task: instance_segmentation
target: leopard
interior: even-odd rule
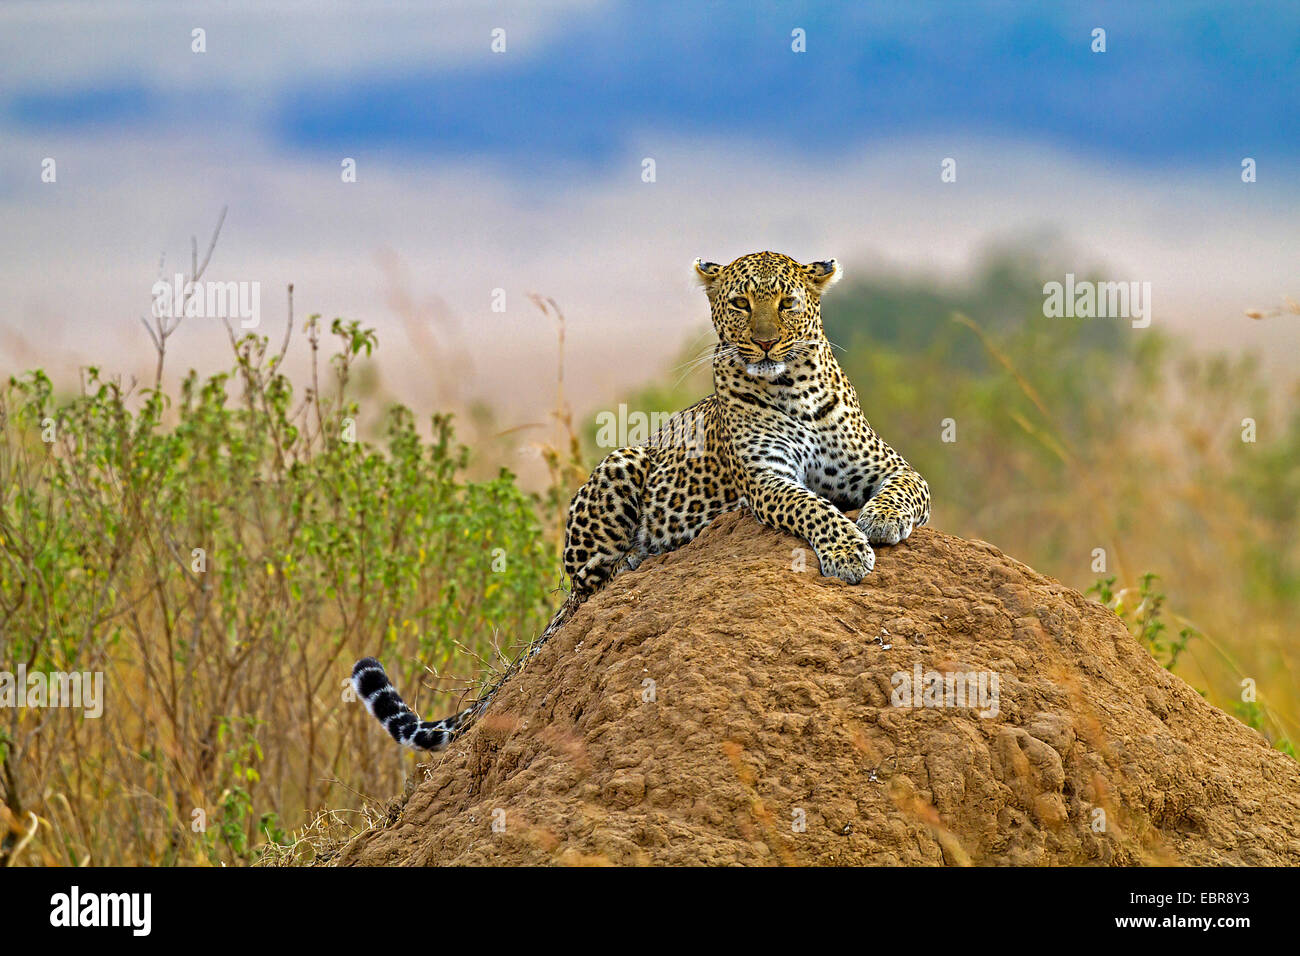
[[[801,263],[784,254],[767,251],[743,255],[726,265],[695,259],[692,272],[707,296],[717,341],[712,347],[713,394],[671,416],[645,442],[609,452],[574,495],[568,508],[562,556],[570,591],[546,629],[526,648],[497,683],[470,706],[440,721],[422,721],[402,700],[377,659],[364,657],[352,670],[356,694],[396,741],[414,750],[438,751],[455,741],[480,716],[500,688],[532,658],[585,601],[618,574],[636,570],[646,559],[684,547],[721,514],[746,509],[760,522],[807,542],[823,575],[855,586],[875,568],[875,546],[894,546],[930,520],[930,492],[926,480],[873,430],[862,410],[857,392],[836,358],[821,319],[821,298],[844,274],[836,259]]]

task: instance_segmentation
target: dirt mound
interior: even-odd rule
[[[1300,864],[1300,766],[1160,667],[1105,608],[981,543],[922,528],[901,546],[878,548],[875,571],[857,587],[821,577],[802,543],[738,513],[719,518],[692,544],[623,575],[585,604],[528,668],[505,687],[481,723],[433,763],[390,824],[357,836],[339,855],[344,864],[1087,864]],[[988,696],[970,706],[899,706],[896,700],[919,673],[983,675]]]

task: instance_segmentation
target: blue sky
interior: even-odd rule
[[[478,55],[384,63],[381,58],[334,67],[305,22],[295,29],[289,17],[267,24],[284,39],[279,54],[287,68],[259,88],[261,134],[288,149],[333,152],[366,147],[409,162],[468,155],[534,175],[547,162],[583,168],[614,161],[646,130],[737,138],[778,152],[821,153],[868,148],[899,135],[960,131],[1030,139],[1116,162],[1162,166],[1236,164],[1241,156],[1300,157],[1300,3],[937,3],[899,4],[685,3],[660,5],[625,2],[553,9],[545,36],[511,38],[512,10],[487,4],[458,14],[478,21]],[[207,74],[178,89],[137,74],[132,57],[68,82],[55,73],[6,76],[2,105],[10,121],[28,129],[106,126],[168,128],[201,109],[222,113],[226,92],[245,81],[221,66],[224,52],[259,38],[213,34]],[[403,10],[387,21],[394,34],[408,21],[438,22],[437,4]],[[488,54],[488,24],[507,28],[507,56]],[[791,29],[806,30],[808,53],[791,53]],[[1090,51],[1093,27],[1106,29],[1106,53]],[[312,42],[314,63],[295,71],[296,53]]]
[[[426,155],[462,150],[531,163],[537,156],[600,159],[625,148],[630,132],[647,127],[735,135],[780,150],[803,152],[861,148],[899,134],[956,128],[1019,135],[1134,162],[1231,163],[1246,150],[1300,154],[1300,5],[1284,3],[1243,18],[1245,8],[1197,10],[1193,3],[1145,10],[1134,4],[1110,5],[1094,16],[1061,4],[974,4],[919,5],[915,18],[882,14],[861,3],[800,13],[784,4],[761,4],[758,15],[743,4],[692,5],[665,16],[646,16],[643,5],[621,4],[599,15],[583,17],[533,55],[519,61],[397,77],[379,75],[289,90],[275,131],[294,146],[334,148],[349,141],[379,142]],[[795,25],[807,30],[809,53],[792,55],[790,33]],[[1107,53],[1090,51],[1092,26],[1107,28]]]

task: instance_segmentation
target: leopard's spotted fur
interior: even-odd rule
[[[804,539],[816,554],[823,574],[857,584],[874,566],[873,544],[895,544],[930,519],[929,489],[924,479],[874,432],[862,413],[855,390],[836,360],[821,325],[820,297],[842,274],[834,259],[805,265],[778,253],[762,252],[742,257],[725,266],[697,260],[693,268],[707,293],[718,339],[713,358],[715,393],[674,416],[652,441],[610,453],[571,500],[563,560],[572,592],[547,629],[506,678],[537,650],[582,601],[621,570],[635,568],[645,557],[682,547],[719,514],[747,506],[760,521]],[[495,689],[463,712],[438,723],[422,722],[403,704],[377,662],[367,658],[353,669],[357,691],[398,740],[418,749],[442,749],[484,708]],[[856,523],[842,512],[861,508]]]

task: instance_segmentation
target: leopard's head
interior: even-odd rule
[[[722,345],[732,350],[729,354],[750,376],[770,380],[780,376],[789,364],[808,354],[825,340],[820,317],[820,298],[827,288],[839,279],[842,272],[834,259],[804,265],[779,253],[762,252],[745,255],[724,266],[696,259],[693,268],[709,297],[713,322]]]

